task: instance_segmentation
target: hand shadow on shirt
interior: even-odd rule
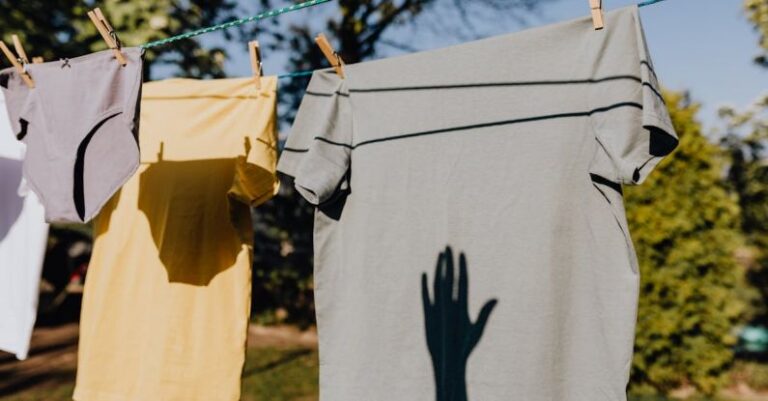
[[[21,215],[24,205],[24,198],[18,195],[18,190],[22,180],[22,171],[23,161],[5,158],[0,158],[0,180],[2,180],[2,185],[0,185],[0,206],[4,209],[0,215],[0,242],[4,240],[13,226]]]
[[[470,320],[468,302],[468,274],[466,258],[462,252],[459,257],[459,265],[458,282],[455,282],[454,257],[449,246],[438,257],[433,286],[433,295],[434,301],[430,298],[427,274],[423,273],[421,282],[427,344],[432,359],[436,393],[436,401],[467,401],[466,371],[468,358],[480,341],[489,318],[497,303],[496,299],[489,299],[481,309],[475,322]]]
[[[138,207],[147,216],[154,242],[159,252],[159,257],[167,271],[169,282],[189,284],[199,286],[207,286],[215,276],[233,266],[244,245],[251,243],[253,237],[250,210],[249,206],[228,196],[234,178],[236,158],[177,161],[161,160],[150,165],[139,177]]]

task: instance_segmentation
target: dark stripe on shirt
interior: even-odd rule
[[[547,115],[500,121],[470,125],[445,128],[393,136],[368,140],[353,145],[334,142],[322,137],[317,136],[312,139],[317,140],[333,145],[346,147],[350,149],[355,149],[362,146],[377,143],[421,136],[460,131],[498,126],[563,118],[588,117],[594,114],[605,112],[620,108],[629,107],[637,108],[642,110],[642,105],[634,102],[623,102],[600,108],[598,108],[588,111]],[[297,152],[305,152],[309,149],[291,149],[288,151]]]
[[[351,149],[353,149],[355,146],[348,144],[336,142],[320,137],[316,137],[313,139],[333,145],[344,147]]]
[[[640,64],[648,68],[652,75],[657,78],[657,75],[652,65],[646,60],[642,60],[641,59]]]
[[[571,80],[533,81],[505,82],[485,83],[442,85],[419,86],[397,87],[371,88],[359,88],[349,89],[349,93],[369,93],[392,92],[435,90],[468,89],[475,88],[509,87],[530,86],[544,86],[567,85],[592,84],[620,80],[631,80],[646,86],[664,102],[663,96],[659,92],[651,83],[643,82],[639,77],[627,75],[614,76],[597,79]],[[333,97],[335,94],[343,97],[349,97],[348,93],[335,92],[333,93],[325,93],[310,91],[304,93],[309,96],[326,97]]]
[[[433,90],[446,89],[463,89],[493,87],[528,86],[568,85],[579,84],[591,84],[619,80],[631,80],[640,83],[642,82],[641,78],[629,75],[620,75],[596,79],[570,80],[554,80],[532,81],[478,83],[446,85],[415,86],[405,87],[371,88],[363,88],[349,89],[349,93],[364,93],[379,92],[402,91]],[[334,95],[349,96],[349,94],[339,92],[329,93],[324,93],[312,91],[306,91],[305,94],[310,96],[329,97],[333,97]]]
[[[617,183],[599,175],[590,173],[590,178],[594,183],[604,185],[614,190],[623,196],[623,190],[621,184]]]
[[[309,96],[326,97],[333,97],[334,95],[338,95],[344,97],[349,97],[349,94],[340,92],[339,91],[331,93],[325,93],[310,91],[305,91],[305,95]]]
[[[628,107],[632,107],[642,109],[642,105],[637,103],[629,102],[613,104],[612,105],[583,112],[566,113],[540,116],[509,120],[500,121],[470,125],[439,129],[400,135],[363,141],[352,146],[353,149],[369,144],[388,141],[443,133],[498,126],[539,121],[552,119],[582,117],[587,117],[594,114],[608,111],[619,108]]]
[[[585,84],[591,84],[619,80],[631,80],[640,83],[642,82],[641,78],[629,75],[619,75],[596,79],[570,80],[553,80],[531,81],[504,82],[484,83],[444,85],[419,86],[399,87],[371,88],[362,88],[348,89],[352,93],[364,93],[383,92],[406,91],[429,90],[452,89],[484,88],[489,87],[538,86],[568,85]]]
[[[649,88],[661,101],[662,103],[666,105],[665,99],[664,99],[662,94],[651,84],[646,82],[645,81],[642,85]]]
[[[309,151],[309,149],[301,149],[285,147],[282,150],[284,151],[298,153],[305,153]]]

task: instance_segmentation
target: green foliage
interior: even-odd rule
[[[756,58],[756,62],[768,67],[768,0],[745,0],[745,7],[750,21],[754,24],[756,29],[760,34],[760,45],[764,50],[763,54]]]
[[[628,188],[626,198],[627,214],[641,267],[641,290],[635,354],[633,363],[632,386],[636,392],[667,392],[684,384],[693,385],[703,393],[711,394],[722,384],[733,355],[731,347],[737,342],[732,330],[745,311],[743,288],[743,268],[736,262],[735,253],[743,242],[739,232],[739,209],[737,201],[727,190],[723,175],[724,163],[721,150],[702,135],[700,125],[695,118],[698,106],[687,104],[681,94],[667,94],[667,100],[680,143],[678,150],[661,163],[657,170],[642,187]]]
[[[305,326],[314,323],[313,271],[312,246],[314,208],[306,202],[295,190],[292,182],[283,175],[280,193],[270,201],[254,209],[254,229],[255,233],[252,302],[252,309],[259,323],[267,324],[288,322]]]
[[[759,302],[755,303],[753,324],[768,325],[768,309],[765,301],[768,297],[768,164],[765,159],[766,155],[766,140],[768,140],[768,95],[748,110],[741,113],[729,108],[721,109],[720,116],[726,120],[727,131],[722,142],[730,156],[729,181],[731,189],[738,197],[742,211],[741,226],[750,247],[744,254],[744,259],[750,269],[748,275],[750,282],[763,295]]]
[[[105,44],[85,13],[98,5],[113,25],[121,40],[125,46],[134,46],[205,26],[212,25],[234,17],[237,0],[193,0],[181,2],[170,0],[143,0],[139,1],[119,0],[103,0],[98,2],[71,0],[30,0],[18,1],[0,0],[0,30],[3,40],[9,43],[11,34],[18,34],[29,56],[41,56],[48,61],[65,57],[70,58],[106,48]],[[150,79],[153,66],[171,65],[178,69],[178,75],[193,77],[224,77],[223,65],[226,55],[222,48],[203,48],[196,39],[188,39],[176,43],[172,46],[154,48],[146,54],[146,77]]]

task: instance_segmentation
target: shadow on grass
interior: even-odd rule
[[[66,341],[49,344],[33,348],[30,353],[30,356],[36,356],[40,354],[52,353],[58,351],[64,350],[64,349],[77,346],[78,342],[77,337]],[[0,356],[0,379],[4,378],[4,369],[6,365],[13,365],[18,363],[18,361],[13,354],[4,354]],[[4,386],[0,385],[0,396],[3,395],[2,390]],[[4,383],[1,380],[0,383]]]
[[[55,333],[44,341],[34,342],[28,359],[24,361],[17,361],[12,355],[4,354],[0,357],[0,400],[20,400],[33,399],[58,400],[58,398],[41,397],[46,392],[52,392],[61,387],[73,386],[76,373],[76,367],[74,361],[77,348],[77,336],[65,331],[60,333]],[[37,393],[38,398],[34,398],[33,393]]]
[[[634,396],[630,395],[628,398],[628,401],[675,401],[675,399],[662,396]],[[690,398],[685,401],[727,401],[722,399],[715,399],[703,397],[693,397],[695,398]]]
[[[242,401],[318,401],[318,355],[316,350],[303,348],[279,349],[272,348],[262,349],[252,349],[248,350],[247,359],[242,382]]]
[[[43,399],[50,400],[49,395],[45,391],[54,391],[61,387],[73,388],[76,372],[72,369],[52,372],[44,372],[30,375],[21,380],[16,380],[7,386],[3,386],[0,390],[0,400],[32,400]],[[5,381],[10,378],[1,375],[0,380]],[[29,393],[33,388],[37,395]],[[35,398],[43,395],[44,393],[46,398]],[[4,398],[13,396],[17,395],[12,398]],[[70,399],[68,394],[66,399]]]
[[[247,377],[260,374],[290,363],[304,356],[313,354],[313,350],[307,349],[302,349],[298,350],[287,351],[283,356],[276,360],[261,365],[255,366],[244,371],[243,377]]]

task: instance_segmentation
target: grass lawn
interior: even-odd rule
[[[316,350],[306,349],[295,349],[281,350],[269,348],[267,349],[250,349],[248,352],[246,365],[243,376],[243,384],[242,401],[317,401],[318,360]]]

